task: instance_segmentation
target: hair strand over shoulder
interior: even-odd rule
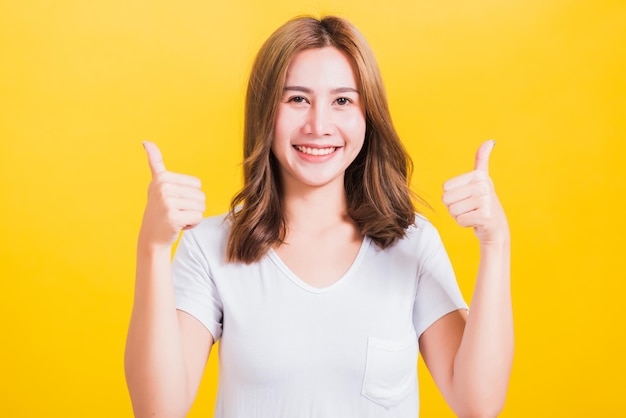
[[[301,51],[313,48],[334,47],[345,53],[352,61],[358,81],[366,115],[366,134],[362,150],[346,171],[344,179],[348,211],[362,235],[368,235],[380,248],[386,248],[405,235],[407,228],[415,222],[414,196],[409,187],[413,166],[410,158],[394,129],[380,72],[373,53],[363,36],[346,19],[330,16],[319,19],[305,16],[292,19],[274,32],[262,46],[254,62],[248,85],[245,108],[244,137],[244,186],[232,199],[228,221],[232,223],[227,250],[227,261],[250,263],[257,261],[274,246],[283,242],[286,232],[286,228],[282,205],[282,193],[279,166],[271,151],[278,105],[281,98],[288,66],[294,56]]]

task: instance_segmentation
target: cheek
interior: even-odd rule
[[[291,112],[287,109],[279,107],[275,123],[274,130],[274,143],[278,138],[278,141],[284,141],[288,139],[295,129],[297,129],[298,123],[297,125],[298,115],[293,112]]]
[[[366,124],[364,116],[361,114],[354,114],[349,120],[346,126],[349,130],[354,141],[358,141],[362,143],[364,139],[366,131]]]
[[[272,142],[272,148],[279,146],[283,142],[284,142],[289,130],[288,123],[289,120],[284,113],[279,110],[275,123],[274,130],[274,136]]]

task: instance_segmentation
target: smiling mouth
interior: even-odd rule
[[[294,148],[300,152],[304,153],[304,154],[316,156],[321,156],[328,155],[334,152],[337,148],[338,147],[318,148],[313,148],[296,145],[294,145]]]

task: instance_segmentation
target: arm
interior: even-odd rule
[[[444,185],[444,202],[459,225],[473,227],[480,243],[480,261],[470,313],[456,311],[441,318],[421,335],[420,344],[423,357],[434,379],[448,403],[458,416],[464,417],[485,416],[497,416],[503,408],[512,364],[514,343],[510,285],[510,236],[506,217],[495,193],[488,171],[488,158],[494,143],[486,142],[477,153],[475,170],[451,180]]]
[[[170,258],[172,246],[181,230],[191,228],[200,223],[204,209],[204,195],[200,190],[199,179],[166,171],[159,151],[154,144],[146,143],[152,178],[137,247],[137,264],[134,303],[127,339],[125,357],[126,378],[135,416],[184,417],[193,402],[213,341],[211,334],[194,318],[183,312],[176,312]]]

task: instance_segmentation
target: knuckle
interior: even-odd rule
[[[463,215],[458,215],[460,216],[455,217],[456,222],[461,226],[465,227],[468,226],[467,217]]]
[[[476,180],[484,180],[488,178],[488,174],[482,170],[476,169],[473,172],[473,178]]]
[[[476,182],[477,193],[482,196],[490,194],[491,188],[488,182],[483,180],[477,183]]]
[[[165,182],[161,183],[159,188],[163,196],[171,195],[172,193],[172,188],[173,188],[172,184]]]
[[[162,206],[168,211],[170,211],[171,210],[173,206],[172,199],[166,196],[161,196],[161,198]]]
[[[155,174],[152,181],[156,184],[163,184],[167,179],[167,172],[160,172]]]
[[[155,196],[156,198],[161,199],[166,195],[165,190],[164,183],[158,181],[154,181],[150,186],[149,189],[149,193]]]

